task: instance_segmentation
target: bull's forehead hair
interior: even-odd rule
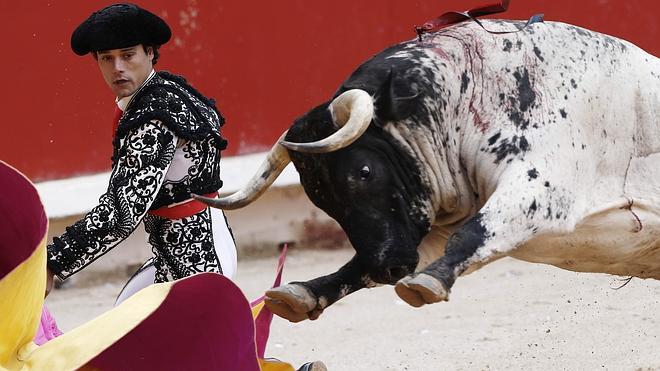
[[[317,141],[330,135],[336,131],[329,109],[329,102],[325,102],[294,121],[285,138],[288,141],[301,143]]]
[[[320,140],[334,133],[337,129],[334,125],[330,112],[328,108],[330,102],[326,102],[311,110],[304,115],[295,120],[285,137],[287,141],[303,143]],[[313,191],[325,183],[329,182],[328,163],[329,159],[334,158],[334,153],[322,154],[312,154],[293,151],[289,151],[290,156],[293,163],[301,177],[301,183],[307,192]],[[310,194],[310,199],[319,207],[325,210],[332,204],[331,196],[331,192],[323,192],[314,194]]]
[[[295,120],[285,137],[286,141],[301,143],[311,142],[323,139],[336,131],[329,109],[329,101],[316,107],[304,115]],[[297,167],[303,167],[309,171],[313,168],[319,167],[319,155],[308,154],[294,151],[289,151],[292,160]]]

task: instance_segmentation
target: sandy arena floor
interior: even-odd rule
[[[617,277],[597,274],[579,274],[551,267],[503,259],[468,276],[460,278],[454,286],[450,301],[415,309],[402,302],[391,287],[381,287],[352,294],[326,310],[319,320],[293,324],[279,318],[274,319],[267,354],[298,365],[307,360],[323,360],[330,370],[640,370],[660,370],[660,281],[634,279],[624,288],[613,290],[621,284]],[[65,332],[109,309],[124,282],[116,281],[93,287],[56,290],[46,302]],[[321,251],[320,250],[291,251],[287,260],[283,281],[302,280],[333,272],[351,257],[351,250]],[[241,260],[236,281],[250,299],[256,298],[272,283],[277,258]]]

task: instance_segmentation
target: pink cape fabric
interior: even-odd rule
[[[41,345],[54,338],[63,334],[59,329],[54,318],[52,316],[46,306],[44,305],[42,309],[42,313],[40,322],[38,330],[36,335],[34,341],[37,345]]]
[[[199,362],[199,366],[223,369],[230,364],[233,370],[250,371],[259,370],[259,365],[255,363],[258,358],[263,360],[273,314],[263,305],[254,319],[248,317],[248,304],[239,288],[224,276],[208,273],[189,278],[175,284],[166,301],[137,327],[88,363],[83,369],[94,369],[108,367],[107,369],[120,369],[126,365],[120,360],[124,357],[135,360],[131,363],[134,367],[137,359],[147,358],[143,352],[158,348],[152,335],[162,329],[163,322],[172,324],[166,332],[168,336],[163,336],[168,343],[182,341],[189,347],[184,353],[192,357],[175,356],[157,365],[152,361],[141,365],[145,370],[158,369],[161,365],[171,367],[185,357],[184,364],[192,365],[191,358]],[[44,304],[38,332],[34,340],[38,346],[62,334],[46,306]],[[199,293],[217,293],[206,298],[205,305],[198,309],[191,321],[181,321],[186,315],[180,311],[191,303],[199,300]],[[280,286],[287,250],[286,244],[279,258],[274,287]],[[208,353],[198,351],[211,347],[216,357],[208,358]],[[253,307],[263,303],[264,295],[249,305]],[[211,289],[205,287],[204,281],[208,281],[216,286]],[[172,317],[172,311],[176,312],[176,320]],[[175,324],[184,328],[180,330]]]
[[[258,357],[263,359],[264,357],[266,346],[268,341],[273,314],[266,306],[263,306],[254,319],[255,325],[255,334]],[[278,264],[275,281],[274,280],[273,288],[280,286],[285,261],[288,248],[288,244],[285,244],[278,260]],[[250,303],[251,307],[253,308],[260,304],[264,301],[265,296],[262,296]]]
[[[81,370],[139,370],[144,371],[159,370],[205,370],[260,371],[256,350],[254,323],[248,301],[238,287],[228,278],[216,273],[201,273],[170,283],[171,287],[167,295],[158,307],[131,330],[88,362]]]

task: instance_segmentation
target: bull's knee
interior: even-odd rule
[[[395,286],[395,291],[400,298],[412,306],[417,307],[442,301],[447,301],[449,296],[449,290],[441,281],[430,275],[423,273],[412,276],[407,276],[400,280]]]

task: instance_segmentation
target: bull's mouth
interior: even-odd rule
[[[419,255],[416,247],[418,243],[413,239],[409,237],[400,239],[385,239],[385,242],[378,243],[372,241],[373,245],[367,246],[360,244],[361,241],[359,237],[351,239],[352,234],[348,230],[349,239],[352,243],[362,263],[363,269],[368,273],[371,280],[379,284],[394,285],[402,278],[415,272],[419,262]],[[395,226],[390,225],[386,230],[390,231],[389,233],[399,229]],[[380,232],[386,235],[389,232]],[[378,233],[376,230],[371,233]]]

